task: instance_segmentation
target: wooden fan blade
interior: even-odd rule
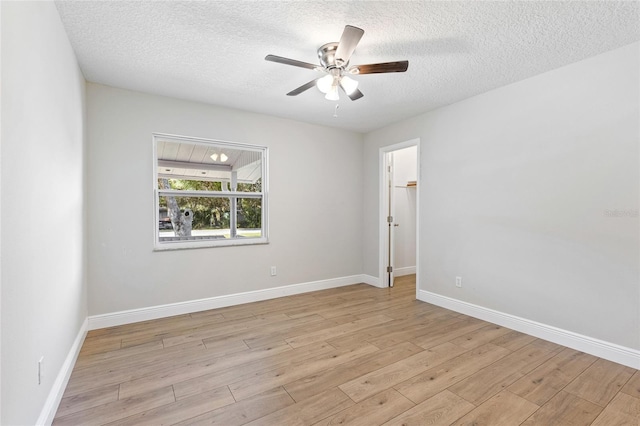
[[[392,62],[372,64],[359,65],[349,68],[349,73],[354,74],[363,74],[384,73],[399,72],[403,72],[407,71],[409,65],[408,61],[395,61],[397,62]]]
[[[363,97],[364,96],[362,92],[359,89],[355,89],[351,94],[347,93],[342,84],[340,84],[340,87],[347,96],[353,101],[354,101]]]
[[[316,65],[304,62],[278,56],[274,55],[266,55],[265,60],[278,63],[310,69],[314,70],[319,67]]]
[[[335,53],[336,64],[340,66],[347,63],[364,33],[364,30],[350,25],[346,25],[342,35]],[[342,61],[341,65],[338,61]]]
[[[287,92],[287,96],[296,96],[301,93],[315,86],[318,79],[315,79],[295,89],[288,93]]]

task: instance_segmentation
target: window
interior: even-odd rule
[[[167,249],[190,248],[267,243],[267,147],[160,134],[153,134],[154,147],[155,237],[155,248],[160,250]]]

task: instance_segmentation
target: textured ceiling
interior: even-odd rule
[[[594,55],[640,40],[639,3],[635,1],[508,2],[346,1],[56,1],[57,6],[86,79],[93,82],[139,91],[198,101],[325,125],[365,132]],[[272,54],[317,64],[316,49],[324,43],[338,41],[346,24],[363,28],[365,33],[351,60],[352,65],[408,59],[410,64],[407,73],[361,75],[356,77],[365,96],[353,102],[343,95],[338,102],[327,101],[315,87],[296,97],[287,97],[286,93],[318,76],[318,72],[265,61],[264,56]],[[338,118],[333,117],[336,103]]]

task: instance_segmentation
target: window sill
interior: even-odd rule
[[[189,249],[212,248],[234,246],[260,245],[269,244],[268,238],[264,237],[259,238],[249,238],[227,239],[213,238],[190,240],[186,241],[182,240],[161,242],[156,242],[153,251],[164,251]]]

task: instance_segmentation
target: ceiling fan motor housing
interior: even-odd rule
[[[336,62],[335,53],[337,49],[339,43],[335,42],[331,42],[323,45],[317,51],[320,63],[323,67],[329,70],[333,68],[340,68],[344,69],[348,65],[348,61],[339,65]]]

